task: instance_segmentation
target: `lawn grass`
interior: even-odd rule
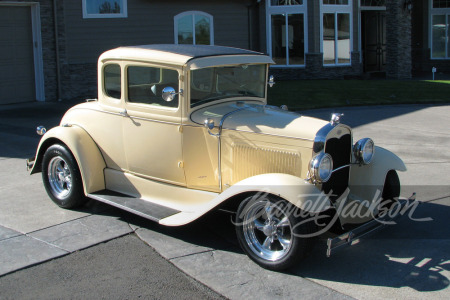
[[[351,106],[393,104],[441,103],[450,103],[450,81],[410,80],[297,80],[295,81],[278,81],[272,88],[268,88],[268,104],[279,106],[284,104],[288,106],[290,110],[297,110],[328,107]]]

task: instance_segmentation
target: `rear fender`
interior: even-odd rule
[[[97,191],[105,189],[104,168],[105,170],[106,165],[98,147],[91,137],[83,128],[73,125],[68,126],[51,128],[42,138],[38,146],[35,162],[30,172],[32,174],[37,173],[42,171],[42,161],[45,151],[51,146],[55,144],[64,144],[74,156],[78,164],[83,182],[84,192],[86,195]]]

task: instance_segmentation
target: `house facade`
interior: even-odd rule
[[[6,1],[0,0],[0,104],[34,101],[47,101],[96,97],[96,65],[98,56],[104,51],[118,46],[163,43],[178,43],[222,45],[255,50],[269,54],[277,64],[271,68],[271,73],[281,79],[357,78],[373,74],[399,79],[411,78],[415,74],[430,73],[433,66],[441,72],[450,71],[450,51],[448,42],[450,15],[450,0],[228,0],[173,0],[169,1],[153,0],[88,0],[72,1],[64,0]]]

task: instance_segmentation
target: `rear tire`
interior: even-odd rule
[[[45,152],[42,163],[42,179],[47,193],[54,203],[63,208],[70,209],[82,206],[87,200],[84,194],[81,176],[76,160],[70,151],[65,146],[58,144],[56,144],[49,147]]]
[[[299,222],[303,221],[307,218],[298,216],[299,209],[284,200],[269,196],[262,198],[250,196],[241,203],[238,209],[236,217],[236,232],[239,244],[245,253],[255,262],[264,268],[278,271],[286,269],[296,264],[307,255],[311,247],[312,241],[311,237],[301,237],[305,235],[313,234],[315,227],[312,220],[299,225]]]

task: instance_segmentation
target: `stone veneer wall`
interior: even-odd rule
[[[411,44],[411,13],[404,9],[404,0],[386,0],[386,36],[387,40],[386,63],[386,77],[396,79],[406,79],[411,78],[412,63]]]
[[[61,73],[62,71],[62,89],[63,99],[68,99],[81,100],[97,98],[98,97],[97,88],[97,63],[77,64],[73,64],[63,63]]]

